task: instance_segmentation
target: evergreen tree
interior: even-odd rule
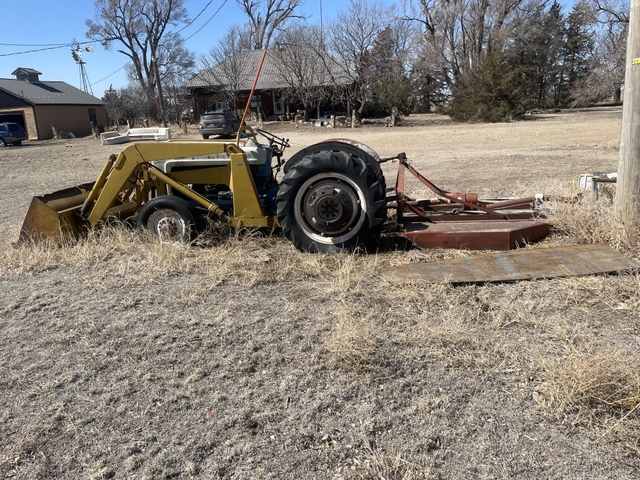
[[[413,110],[415,103],[415,98],[410,80],[405,73],[404,53],[398,37],[394,36],[394,29],[389,25],[378,34],[370,54],[372,70],[376,76],[376,80],[373,84],[374,102],[387,114],[391,114],[393,107],[397,108],[405,115],[409,115]]]
[[[480,66],[474,71],[466,75],[454,88],[452,94],[453,98],[447,112],[455,121],[475,121],[496,122],[507,121],[522,115],[536,103],[537,90],[530,88],[532,75],[535,71],[535,67],[524,65],[515,55],[502,52],[492,51],[485,56]]]

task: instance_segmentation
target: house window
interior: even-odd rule
[[[251,108],[258,108],[262,107],[261,95],[254,95],[251,100]]]
[[[88,109],[88,110],[90,122],[95,126],[97,126],[97,121],[96,110],[93,108]]]
[[[281,93],[279,92],[274,92],[273,98],[274,102],[274,114],[277,115],[281,115],[285,113],[285,108],[283,98]]]

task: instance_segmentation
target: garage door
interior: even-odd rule
[[[5,122],[12,122],[20,124],[28,135],[28,130],[26,124],[23,111],[16,111],[14,112],[4,112],[0,113],[0,123]]]

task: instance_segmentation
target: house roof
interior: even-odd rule
[[[31,68],[18,67],[13,73],[12,71],[12,75],[16,75],[21,72],[23,72],[29,74],[35,74],[39,75],[43,73]]]
[[[60,81],[50,81],[30,82],[22,80],[12,79],[0,78],[0,90],[16,97],[32,105],[102,105],[105,103],[100,99],[88,94],[83,91],[64,82]]]
[[[211,87],[218,87],[227,84],[236,84],[238,91],[251,90],[259,66],[263,51],[259,50],[239,52],[209,69],[202,70],[192,77],[186,84],[186,88]],[[352,78],[346,74],[341,65],[328,53],[321,53],[309,48],[302,47],[312,60],[314,58],[318,65],[325,65],[327,68],[315,68],[315,80],[318,86],[345,85],[352,83]],[[270,51],[266,57],[256,88],[258,90],[266,90],[290,87],[290,83],[286,80],[284,71],[278,64],[280,56]],[[234,75],[236,79],[230,79],[229,75]]]

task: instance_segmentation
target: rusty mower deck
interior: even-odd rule
[[[540,195],[523,198],[493,199],[479,199],[476,193],[452,193],[439,188],[410,165],[405,154],[401,153],[397,156],[378,160],[379,162],[398,161],[399,165],[395,188],[387,198],[388,207],[396,210],[397,222],[411,242],[420,248],[462,248],[474,250],[508,250],[540,240],[550,233],[550,224],[537,207],[544,197]],[[405,176],[407,171],[437,195],[434,199],[418,200],[408,197],[405,193]]]

